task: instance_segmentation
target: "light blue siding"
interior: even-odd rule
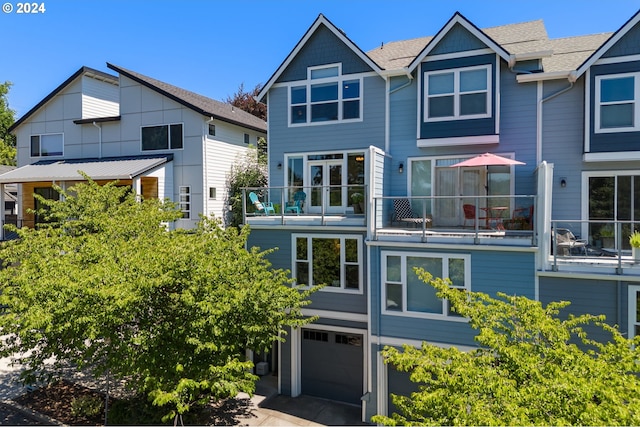
[[[284,153],[313,152],[335,150],[362,149],[366,151],[370,145],[384,149],[385,141],[385,84],[383,78],[377,77],[364,77],[362,94],[363,110],[363,118],[362,122],[338,123],[293,127],[288,127],[288,99],[286,86],[272,89],[269,94],[269,114],[270,126],[269,133],[270,175],[270,186],[284,186],[284,170],[277,170],[277,162],[284,162]],[[277,144],[272,143],[277,140]]]
[[[430,52],[429,55],[436,55],[467,51],[487,48],[487,46],[460,24],[455,24]]]
[[[584,98],[584,79],[579,79],[571,90],[543,103],[542,159],[554,165],[552,218],[557,220],[568,219],[581,218],[581,180],[584,126],[584,110],[581,106]],[[544,93],[545,97],[564,89],[570,84],[566,81],[544,82]],[[566,178],[566,187],[560,187],[560,177]]]
[[[372,277],[371,281],[372,321],[371,328],[372,334],[417,340],[424,340],[463,345],[474,345],[473,337],[477,334],[466,322],[382,314],[382,301],[383,289],[381,265],[381,252],[385,250],[397,251],[397,248],[372,247],[370,260]],[[535,252],[519,252],[504,250],[489,251],[471,250],[465,251],[423,248],[412,248],[409,252],[434,253],[441,253],[471,254],[471,290],[495,296],[497,292],[535,298]]]
[[[575,315],[588,314],[596,315],[605,314],[607,323],[611,325],[619,324],[621,332],[627,333],[627,284],[615,282],[617,281],[541,277],[539,282],[540,290],[540,301],[545,305],[553,301],[568,301],[572,303],[560,313],[560,318],[566,318],[571,314]],[[590,338],[602,341],[610,340],[610,335],[597,327],[585,327],[585,330]]]
[[[356,53],[338,39],[331,31],[324,26],[321,25],[283,72],[277,81],[278,83],[302,80],[307,79],[307,67],[337,63],[342,63],[342,70],[343,74],[352,74],[373,71]]]

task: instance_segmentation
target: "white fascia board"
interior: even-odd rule
[[[597,61],[626,34],[640,21],[640,11],[639,11],[633,16],[619,29],[598,49],[576,70],[577,76],[578,78]]]
[[[325,25],[332,33],[346,45],[361,59],[378,74],[382,75],[382,69],[372,60],[341,31],[330,22],[324,15],[320,14],[319,16],[295,47],[265,85],[261,91],[257,96],[258,99],[262,99],[275,82],[298,54],[321,25]]]
[[[576,73],[572,71],[558,71],[554,72],[548,72],[525,74],[521,74],[517,75],[516,79],[518,83],[523,83],[540,81],[551,80],[565,79],[569,79]]]
[[[508,62],[511,55],[503,48],[491,39],[469,21],[457,12],[427,45],[423,50],[411,63],[408,68],[410,72],[413,72],[429,53],[445,36],[453,27],[456,24],[460,24],[466,29],[490,48],[503,59]]]
[[[607,162],[630,161],[640,161],[640,151],[627,151],[623,152],[614,152],[592,153],[583,153],[583,162]]]
[[[473,145],[492,144],[499,143],[499,133],[494,135],[482,135],[478,136],[456,137],[435,138],[427,139],[417,139],[417,147],[424,148],[439,146]]]

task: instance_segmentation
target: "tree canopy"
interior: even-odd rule
[[[260,188],[268,186],[268,178],[266,156],[261,152],[259,147],[250,146],[247,154],[243,157],[239,157],[233,165],[227,179],[227,204],[231,207],[227,221],[227,225],[238,227],[242,224],[243,205],[246,201],[247,194],[243,194],[242,188]]]
[[[393,403],[401,410],[390,417],[376,416],[373,421],[387,425],[636,425],[640,424],[639,339],[628,340],[615,328],[604,323],[604,316],[584,315],[559,319],[559,313],[569,302],[553,302],[544,307],[540,302],[517,296],[498,294],[496,298],[477,292],[464,292],[450,288],[448,280],[435,279],[428,273],[418,269],[420,277],[437,289],[439,297],[448,299],[456,312],[468,318],[471,327],[478,331],[476,338],[480,348],[466,352],[453,348],[442,348],[424,343],[420,349],[405,345],[402,350],[390,347],[383,351],[385,362],[392,364],[399,370],[409,373],[418,390],[409,396],[392,395]],[[584,330],[585,325],[599,326],[610,334],[612,340],[602,343],[588,338]]]
[[[262,89],[263,85],[258,83],[250,92],[245,91],[244,87],[244,83],[242,83],[233,95],[227,97],[226,102],[239,108],[244,111],[249,113],[266,121],[267,119],[267,108],[266,104],[259,102],[255,99]]]
[[[8,93],[11,86],[11,82],[6,82],[0,85],[0,164],[7,165],[16,165],[16,137],[7,130],[15,123],[15,112],[9,108],[8,97]]]
[[[43,201],[49,222],[35,229],[19,229],[19,239],[4,244],[0,251],[5,268],[0,271],[0,304],[8,305],[8,313],[0,317],[0,327],[6,337],[2,343],[0,355],[21,354],[25,366],[24,379],[29,382],[55,374],[58,367],[71,363],[98,376],[108,374],[123,381],[134,390],[147,395],[171,417],[187,412],[193,404],[208,399],[234,396],[239,391],[252,393],[257,377],[250,373],[252,362],[245,358],[246,349],[264,351],[283,335],[285,327],[305,324],[301,312],[309,294],[292,287],[286,271],[272,269],[262,251],[244,248],[250,230],[222,229],[217,222],[203,218],[196,230],[171,230],[170,224],[182,215],[172,204],[153,199],[138,201],[128,187],[120,187],[113,183],[100,186],[90,180],[65,191],[58,189],[64,196],[62,201]]]

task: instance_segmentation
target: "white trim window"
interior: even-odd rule
[[[42,157],[61,156],[63,155],[64,143],[63,133],[56,133],[54,134],[47,134],[31,135],[30,142],[30,153],[31,157]]]
[[[179,208],[182,213],[182,219],[191,219],[190,211],[191,212],[190,206],[191,206],[190,194],[191,196],[190,190],[190,186],[179,186]]]
[[[289,120],[290,126],[294,126],[362,120],[362,78],[349,75],[342,75],[342,64],[333,64],[329,66],[309,67],[307,71],[307,81],[294,84],[289,87],[288,99],[289,109]]]
[[[640,83],[638,80],[640,73],[628,73],[603,76],[596,76],[595,81],[595,133],[603,133],[640,130],[640,109],[638,103],[640,99]]]
[[[635,336],[640,335],[640,286],[629,286],[628,289],[628,339],[633,339]]]
[[[175,124],[164,125],[146,126],[141,127],[141,151],[167,150],[169,149],[174,150],[183,148],[183,126],[180,122]]]
[[[485,65],[449,70],[425,71],[424,76],[424,122],[467,119],[486,118],[491,116],[491,100],[492,96],[491,85],[491,65]]]
[[[448,300],[436,297],[436,291],[429,283],[424,283],[415,273],[414,268],[422,268],[432,274],[434,278],[449,278],[452,282],[450,287],[461,290],[470,290],[470,255],[460,254],[447,254],[382,251],[382,283],[384,284],[382,306],[382,311],[386,314],[400,314],[418,317],[447,318],[462,318],[452,311]]]
[[[298,285],[308,286],[326,284],[322,291],[339,292],[362,293],[363,274],[362,261],[362,236],[354,235],[292,234],[292,273]]]

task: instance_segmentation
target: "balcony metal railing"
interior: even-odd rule
[[[243,222],[255,217],[266,217],[271,216],[280,218],[284,223],[284,219],[298,216],[307,217],[320,217],[324,223],[324,218],[333,217],[360,217],[364,220],[366,214],[368,194],[366,185],[333,185],[329,186],[264,187],[260,188],[254,187],[242,188],[243,201]],[[250,199],[249,194],[254,192],[264,209],[260,209]]]
[[[631,258],[632,252],[629,237],[634,230],[640,230],[640,221],[618,220],[551,220],[551,253],[553,270],[557,271],[560,263],[585,261],[593,264],[614,265],[617,273],[621,275],[623,264],[633,264],[637,262]]]
[[[374,240],[386,233],[393,233],[399,230],[418,231],[422,234],[422,238],[425,242],[428,236],[473,237],[477,245],[482,237],[504,238],[509,237],[530,239],[532,245],[536,245],[537,230],[535,225],[536,197],[531,195],[499,195],[497,196],[425,196],[419,197],[387,196],[374,198],[375,226]],[[409,201],[410,212],[402,211],[401,206],[407,206],[403,199]],[[412,218],[405,218],[408,214]]]

